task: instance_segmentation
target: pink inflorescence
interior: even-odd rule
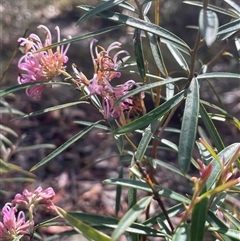
[[[42,187],[38,187],[34,192],[30,192],[26,189],[25,189],[22,194],[19,193],[15,195],[14,200],[13,198],[12,203],[16,205],[17,204],[23,207],[28,209],[31,207],[36,207],[40,205],[45,207],[43,208],[53,211],[55,210],[54,205],[52,201],[55,195],[55,194],[54,190],[50,187],[44,190],[43,191]]]
[[[0,224],[0,241],[8,241],[12,240],[22,234],[25,238],[25,240],[30,240],[30,238],[34,229],[34,224],[33,217],[36,211],[35,208],[41,206],[48,210],[55,212],[55,208],[52,199],[54,198],[55,194],[54,190],[50,187],[44,190],[39,186],[34,192],[30,192],[25,189],[22,194],[16,194],[15,198],[13,199],[11,203],[6,203],[2,210],[2,214],[3,220]],[[23,211],[19,211],[18,208],[23,208],[28,210],[28,214],[29,220],[26,221],[25,215]]]
[[[32,34],[27,38],[19,38],[20,46],[25,46],[25,56],[21,57],[18,63],[19,72],[18,83],[21,84],[39,81],[47,81],[51,80],[56,76],[60,75],[65,68],[64,64],[69,60],[66,54],[69,48],[69,43],[64,49],[64,46],[58,46],[54,52],[52,48],[44,51],[41,51],[42,48],[52,45],[52,37],[51,33],[47,27],[43,25],[37,27],[45,31],[46,38],[44,44],[42,42],[40,38],[36,34]],[[32,87],[27,88],[26,92],[28,96],[33,97],[39,99],[46,85],[37,85]],[[59,27],[56,27],[57,33],[57,42],[60,42],[60,31]]]
[[[113,87],[110,82],[115,77],[120,78],[121,74],[118,70],[119,60],[119,56],[122,54],[128,56],[129,54],[126,50],[121,50],[116,53],[112,56],[110,54],[111,50],[115,50],[120,48],[121,44],[120,42],[113,42],[106,50],[101,46],[98,45],[94,47],[94,44],[99,40],[93,39],[90,45],[90,50],[93,63],[94,67],[94,74],[88,86],[90,94],[94,94],[102,96],[102,104],[104,112],[104,118],[107,119],[111,116],[115,119],[120,117],[124,112],[129,110],[133,104],[132,98],[127,98],[122,101],[116,105],[115,102],[120,98],[125,95],[131,90],[132,86],[139,86],[132,80],[127,80],[124,84]]]
[[[0,222],[0,241],[11,241],[15,238],[20,235],[24,235],[26,238],[29,237],[30,231],[29,233],[29,228],[33,226],[34,224],[33,222],[27,221],[26,220],[25,215],[23,211],[20,211],[16,216],[17,211],[17,207],[12,207],[12,203],[6,203],[2,210],[3,222]]]

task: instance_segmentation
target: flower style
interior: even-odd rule
[[[30,192],[26,189],[24,190],[22,194],[16,194],[15,197],[12,202],[14,204],[18,204],[30,210],[31,209],[40,205],[47,209],[51,211],[55,211],[54,205],[52,201],[53,197],[54,199],[55,194],[54,190],[50,187],[44,190],[43,191],[42,187],[38,187],[34,192]]]
[[[114,42],[105,50],[102,46],[96,45],[98,46],[93,47],[96,42],[99,40],[93,39],[90,44],[90,50],[93,63],[94,67],[94,72],[98,74],[98,81],[101,82],[103,77],[104,78],[108,81],[110,81],[115,77],[119,78],[121,75],[121,73],[116,71],[118,66],[117,63],[119,56],[119,55],[124,54],[128,56],[129,54],[127,51],[123,50],[119,51],[112,57],[111,58],[110,53],[112,50],[120,48],[121,44],[120,42]],[[96,58],[94,57],[94,53],[95,51]],[[98,50],[99,49],[102,51],[98,52]]]
[[[0,241],[11,241],[19,235],[26,235],[26,239],[30,234],[29,229],[30,228],[35,224],[32,222],[28,221],[26,222],[24,213],[25,212],[21,211],[16,215],[17,209],[16,207],[12,207],[12,203],[6,203],[2,210],[3,222],[0,222]]]
[[[25,46],[25,56],[21,57],[18,63],[18,67],[20,71],[18,79],[18,83],[20,84],[38,81],[44,81],[51,80],[55,77],[61,74],[65,68],[64,64],[68,62],[68,58],[66,55],[70,45],[68,44],[65,49],[64,46],[57,46],[55,53],[52,48],[45,51],[37,52],[35,51],[40,51],[44,47],[46,47],[52,44],[52,37],[51,33],[47,27],[43,25],[37,27],[44,30],[46,35],[45,43],[43,44],[40,38],[36,34],[32,34],[27,38],[19,38],[20,46]],[[28,96],[37,98],[38,100],[46,86],[47,85],[40,85],[27,88],[26,93]],[[60,42],[60,30],[58,26],[55,28],[57,31],[57,42]]]

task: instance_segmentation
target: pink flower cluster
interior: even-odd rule
[[[130,54],[126,50],[115,51],[115,54],[111,55],[113,51],[118,49],[122,46],[120,42],[113,42],[106,50],[100,45],[95,45],[98,40],[94,39],[91,41],[90,48],[91,56],[94,68],[93,78],[89,81],[83,73],[79,73],[78,79],[75,83],[80,83],[88,87],[90,95],[97,95],[101,96],[105,120],[112,116],[115,119],[121,116],[124,112],[129,111],[133,108],[134,104],[133,98],[128,98],[117,105],[115,104],[116,100],[120,98],[134,88],[140,86],[132,80],[127,80],[124,84],[113,87],[110,83],[113,78],[118,78],[122,75],[118,70],[119,65],[122,64],[121,58],[118,56],[123,55],[127,56]],[[20,46],[25,47],[25,55],[19,60],[18,67],[20,72],[18,79],[19,84],[29,83],[39,81],[51,81],[55,77],[61,74],[69,75],[65,72],[65,68],[64,64],[69,60],[66,54],[69,47],[69,43],[65,49],[63,46],[57,47],[55,52],[51,47],[46,48],[52,44],[52,36],[48,28],[42,24],[37,28],[44,29],[46,37],[44,45],[41,40],[36,34],[32,34],[27,38],[19,38]],[[27,95],[39,99],[43,91],[46,87],[46,85],[39,84],[27,88],[26,91]],[[57,33],[57,41],[60,42],[60,31],[58,27],[56,27]],[[144,98],[144,93],[141,93],[140,98]]]
[[[113,42],[106,50],[101,46],[98,45],[94,47],[94,45],[97,41],[96,39],[92,39],[90,46],[90,49],[92,60],[94,67],[94,74],[88,86],[91,95],[92,94],[100,95],[102,98],[102,104],[104,112],[104,118],[107,119],[111,116],[115,119],[120,117],[124,112],[130,110],[134,104],[132,98],[127,98],[123,101],[116,105],[115,104],[116,100],[120,98],[126,94],[135,86],[140,86],[132,80],[127,80],[124,84],[113,87],[110,83],[113,78],[118,78],[122,75],[118,70],[118,62],[120,54],[130,55],[127,51],[123,50],[119,51],[111,58],[110,51],[120,48],[121,44],[120,42]],[[86,77],[83,75],[82,83],[86,83]],[[143,92],[142,94],[143,98],[144,96]],[[100,49],[100,51],[97,50]]]
[[[16,194],[15,198],[12,201],[12,203],[6,203],[2,209],[3,220],[0,224],[0,241],[10,241],[17,237],[21,235],[30,240],[31,233],[33,229],[34,225],[33,217],[34,213],[34,208],[40,205],[49,210],[54,211],[54,205],[52,200],[55,195],[54,190],[50,187],[44,190],[39,186],[34,192],[30,192],[25,189],[22,194]],[[18,211],[17,206],[21,206],[29,211],[29,216],[30,220],[27,220],[23,211]]]
[[[25,49],[25,56],[21,57],[18,63],[19,72],[18,82],[19,84],[28,83],[39,81],[48,81],[61,74],[65,68],[64,64],[68,62],[68,58],[66,55],[69,47],[69,43],[64,50],[64,46],[57,47],[55,53],[52,48],[50,48],[44,51],[41,51],[42,48],[50,46],[52,43],[52,37],[51,33],[47,27],[41,24],[38,28],[43,29],[45,32],[46,38],[44,44],[42,42],[40,38],[36,34],[32,34],[27,38],[19,38],[18,41]],[[35,85],[37,86],[30,87],[26,89],[26,94],[31,97],[39,99],[46,85]],[[57,41],[60,42],[60,31],[59,27],[56,27],[57,33]]]

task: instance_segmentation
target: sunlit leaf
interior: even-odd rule
[[[88,225],[84,224],[83,222],[78,219],[77,219],[62,209],[58,207],[57,206],[56,210],[60,216],[64,218],[75,230],[81,234],[83,234],[87,239],[97,241],[111,241],[111,238],[105,234],[93,228]]]
[[[149,125],[144,131],[143,135],[139,144],[138,147],[136,154],[136,159],[138,160],[142,160],[143,157],[146,150],[147,150],[149,142],[151,141],[153,134],[152,129],[151,131],[151,126]]]
[[[103,183],[110,185],[121,185],[125,187],[133,188],[139,190],[141,190],[147,192],[152,193],[152,190],[147,183],[140,181],[133,180],[127,179],[105,179]],[[178,193],[171,190],[158,185],[154,185],[155,190],[159,190],[158,193],[161,196],[167,197],[167,198],[188,204],[190,203],[190,200],[184,196]]]
[[[47,81],[38,81],[34,82],[28,83],[16,85],[0,91],[0,97],[2,97],[11,93],[13,93],[17,91],[25,89],[33,86],[48,85],[71,85],[70,83],[64,82]]]
[[[143,50],[141,35],[141,30],[139,29],[135,29],[133,38],[134,52],[139,73],[145,83],[146,80],[146,71],[144,55]]]
[[[240,29],[240,19],[235,19],[237,20],[234,20],[230,22],[219,27],[217,35],[218,35],[217,39],[223,40],[227,38],[233,34],[237,31],[239,31]]]
[[[179,50],[172,45],[168,44],[167,45],[167,46],[169,50],[173,56],[174,58],[182,69],[187,73],[189,73],[189,71],[190,71],[187,63],[185,59]]]
[[[186,223],[181,223],[177,229],[176,230],[173,236],[172,241],[191,241],[189,233],[189,225],[185,224]]]
[[[158,119],[162,116],[167,113],[173,108],[177,105],[183,100],[185,93],[186,92],[182,91],[174,96],[173,98],[167,101],[161,105],[149,112],[143,116],[139,118],[124,126],[115,130],[115,133],[120,134],[121,134],[133,131],[137,129],[139,129],[148,125]]]
[[[240,74],[233,73],[223,72],[214,72],[210,73],[207,73],[199,75],[197,77],[198,81],[199,79],[210,78],[208,79],[215,78],[227,78],[240,79]]]
[[[206,127],[208,131],[208,132],[213,140],[216,147],[218,151],[220,151],[224,149],[225,147],[217,130],[214,124],[210,118],[209,118],[208,114],[205,109],[203,105],[201,103],[200,108],[200,114]]]
[[[94,125],[97,124],[101,121],[101,120],[97,122],[93,124],[93,125],[86,128],[75,135],[51,153],[35,165],[29,170],[32,171],[33,171],[39,168],[47,163],[62,152],[71,145],[87,133],[96,126]]]
[[[240,38],[236,37],[235,38],[235,45],[238,52],[240,58]]]
[[[235,2],[231,0],[223,0],[227,3],[239,13],[239,17],[240,15],[240,6]]]
[[[67,104],[58,105],[51,107],[47,108],[34,112],[32,112],[30,113],[17,118],[14,119],[17,119],[26,118],[38,115],[47,113],[53,111],[65,108],[76,105],[81,104],[89,104],[89,102],[85,101],[76,101],[78,102],[65,103]]]
[[[130,209],[128,211],[121,219],[119,222],[117,227],[112,234],[112,240],[118,240],[119,238],[126,230],[140,215],[143,211],[150,203],[152,199],[152,197],[151,196],[147,196],[140,200]]]
[[[218,159],[221,161],[223,161],[224,158],[224,164],[227,165],[227,164],[231,158],[238,150],[240,146],[240,143],[235,143],[229,146],[228,146],[218,154]],[[215,159],[211,160],[212,170],[211,174],[206,183],[206,186],[207,190],[211,190],[210,189],[214,184],[221,171],[221,168],[217,160]]]
[[[221,207],[218,207],[219,211],[220,211],[224,214],[223,215],[226,219],[227,220],[233,225],[234,225],[237,230],[240,231],[240,222],[235,216],[231,214],[226,210]]]
[[[240,231],[238,230],[227,228],[214,227],[210,227],[209,226],[208,231],[216,232],[221,234],[225,234],[224,235],[234,239],[237,240],[239,240],[240,235]]]
[[[129,16],[110,11],[105,11],[100,13],[99,12],[99,16],[115,22],[122,23],[128,26],[150,32],[168,40],[169,41],[178,48],[185,51],[187,53],[189,53],[190,49],[188,45],[181,39],[169,31],[156,25],[152,23],[147,22],[143,20]],[[80,6],[78,7],[86,11],[89,11],[93,9],[93,7],[89,6]]]
[[[153,58],[158,69],[161,73],[162,75],[166,77],[168,75],[167,71],[162,54],[159,44],[157,40],[157,36],[152,33],[148,32],[147,31],[147,35],[149,43],[153,57]]]
[[[115,204],[116,202],[115,207],[115,214],[117,218],[118,214],[118,213],[120,209],[121,205],[121,200],[122,188],[119,184],[116,188],[116,193]],[[120,179],[123,178],[123,167],[121,164],[118,178]]]
[[[207,9],[214,11],[214,12],[218,12],[222,14],[227,15],[234,18],[238,18],[238,14],[237,16],[235,13],[228,9],[215,6],[215,5],[208,4]],[[203,2],[195,1],[183,1],[183,3],[189,4],[195,6],[201,7],[202,9],[203,5]]]
[[[208,47],[209,47],[215,42],[217,35],[219,23],[218,24],[218,19],[217,14],[209,10],[201,9],[199,16],[199,27],[201,34],[201,35],[205,40]]]
[[[169,78],[165,79],[163,78],[159,78],[159,80],[162,80],[155,83],[146,84],[133,90],[128,92],[128,93],[124,95],[115,102],[114,105],[116,106],[121,102],[127,98],[146,90],[160,86],[165,85],[170,83],[174,83],[181,80],[183,80],[185,79],[181,77],[179,78]],[[148,74],[147,76],[149,76]]]
[[[181,130],[179,143],[179,147],[178,160],[181,171],[185,174],[187,173],[190,165],[192,153],[195,141],[198,121],[199,107],[199,89],[198,80],[195,78],[193,78],[189,87],[186,99]]]
[[[105,2],[98,6],[93,9],[85,14],[77,21],[76,25],[78,25],[82,22],[99,13],[103,11],[113,7],[123,2],[125,0],[110,0],[106,2]]]
[[[95,214],[91,214],[79,212],[68,212],[69,214],[78,219],[84,222],[89,223],[95,228],[100,229],[98,230],[111,229],[115,229],[119,223],[119,219],[107,216],[102,216]],[[160,231],[142,224],[135,222],[131,226],[126,229],[127,232],[136,233],[138,233],[142,235],[157,236],[163,236],[163,235]]]
[[[142,11],[144,15],[148,15],[147,14],[151,7],[152,3],[152,1],[145,1],[142,5]]]
[[[12,135],[15,137],[18,137],[17,133],[10,128],[1,124],[0,125],[0,131],[3,131]]]
[[[201,241],[203,240],[204,234],[205,225],[207,210],[208,201],[206,198],[194,205],[192,216],[191,227],[190,231],[191,235],[191,239],[189,240]]]
[[[65,45],[82,40],[90,38],[93,38],[99,35],[104,34],[122,27],[125,25],[121,24],[118,24],[120,25],[110,26],[112,27],[102,28],[102,29],[87,33],[88,34],[82,34],[78,36],[71,38],[58,42],[52,44],[43,48],[35,52],[47,51],[45,50],[51,49],[58,46]]]

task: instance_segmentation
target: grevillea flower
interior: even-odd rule
[[[38,81],[46,81],[51,80],[55,77],[61,74],[65,68],[64,64],[69,60],[66,54],[69,48],[69,43],[64,49],[64,46],[58,46],[54,52],[52,48],[45,51],[37,52],[43,48],[48,46],[52,44],[52,37],[51,33],[47,27],[43,25],[37,27],[45,31],[46,38],[43,44],[41,40],[36,34],[32,34],[27,38],[19,38],[20,46],[25,46],[25,56],[21,57],[18,63],[18,67],[20,72],[18,79],[18,83],[20,84]],[[26,93],[28,96],[33,97],[39,99],[46,85],[40,85],[27,88]],[[60,42],[60,30],[58,26],[55,28],[57,31],[57,42]]]
[[[3,222],[0,222],[0,241],[11,241],[15,238],[20,235],[27,235],[24,237],[28,238],[30,234],[29,229],[31,227],[35,224],[34,223],[29,221],[26,222],[25,217],[24,211],[20,211],[16,216],[17,209],[16,207],[12,207],[12,203],[6,203],[2,210]]]
[[[117,71],[118,65],[117,67],[117,62],[119,59],[119,55],[124,54],[128,56],[129,54],[127,51],[123,50],[119,51],[112,57],[110,56],[110,52],[115,49],[119,49],[122,43],[118,42],[113,42],[106,50],[101,46],[97,45],[94,49],[94,44],[99,41],[95,39],[93,39],[90,44],[90,50],[93,63],[94,67],[94,72],[98,74],[98,77],[99,83],[103,77],[104,78],[108,81],[110,81],[115,77],[119,78],[121,75],[121,73]],[[100,52],[97,50],[100,49]]]
[[[104,91],[102,96],[103,100],[104,116],[105,119],[108,119],[110,115],[111,116],[115,119],[120,117],[125,111],[128,111],[133,104],[133,102],[132,98],[127,98],[122,101],[118,104],[116,106],[115,102],[124,95],[128,93],[132,86],[132,85],[137,84],[132,80],[130,80],[125,83],[116,87],[112,87],[109,83],[105,85]]]
[[[38,187],[34,192],[30,192],[26,189],[24,190],[22,194],[16,194],[15,197],[12,202],[13,204],[17,204],[21,206],[30,210],[40,205],[47,209],[51,211],[55,211],[54,205],[52,201],[53,197],[54,199],[55,194],[54,190],[50,187],[44,190],[43,191],[42,187]]]

